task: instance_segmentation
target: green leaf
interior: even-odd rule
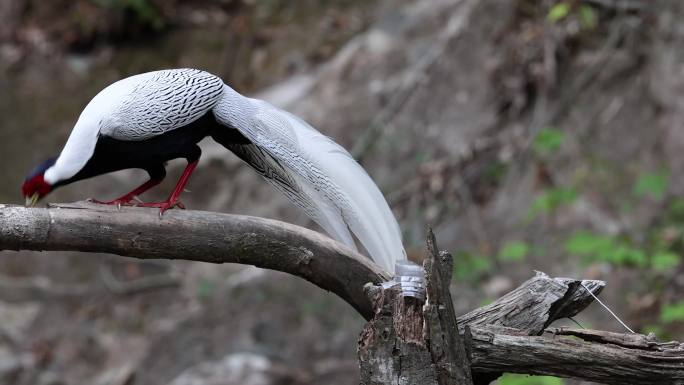
[[[648,334],[652,333],[656,335],[657,339],[662,341],[667,340],[673,339],[665,326],[661,324],[650,324],[652,325],[647,325],[642,328],[641,333],[644,334]]]
[[[492,263],[489,257],[473,254],[467,251],[458,251],[454,258],[454,274],[457,279],[462,280],[474,280],[478,279],[491,270],[492,266]]]
[[[505,373],[497,382],[498,385],[563,385],[564,381],[559,378],[547,376],[532,376],[519,374],[515,374]]]
[[[498,160],[495,160],[487,165],[483,173],[484,178],[487,182],[495,184],[500,182],[505,175],[508,169],[508,165]]]
[[[547,214],[556,210],[559,206],[573,203],[577,199],[578,195],[577,191],[572,188],[564,188],[557,188],[546,191],[536,196],[529,210],[529,216],[533,218],[542,213]]]
[[[635,195],[642,197],[648,195],[657,200],[662,199],[668,187],[668,174],[663,172],[664,173],[650,173],[642,175],[639,178],[636,182],[633,190]]]
[[[583,256],[600,253],[604,253],[614,247],[614,242],[612,238],[597,235],[587,232],[582,231],[574,234],[566,241],[565,246],[567,253]]]
[[[669,304],[662,307],[661,312],[660,318],[662,322],[667,323],[672,323],[677,322],[684,321],[684,301],[674,304]]]
[[[606,261],[618,265],[626,265],[645,266],[647,263],[647,257],[645,252],[641,249],[635,248],[623,243],[622,243],[615,246],[606,256]]]
[[[626,265],[645,266],[648,262],[646,254],[644,251],[616,238],[598,235],[586,232],[577,232],[568,239],[565,244],[565,248],[568,253],[580,256],[589,262],[607,262],[616,265]]]
[[[561,146],[565,138],[565,134],[562,132],[553,128],[543,128],[536,135],[532,144],[533,150],[539,155],[547,155],[558,150]]]
[[[580,22],[583,28],[588,29],[594,29],[598,23],[598,17],[596,12],[590,5],[582,4],[579,9],[579,16]]]
[[[678,255],[674,253],[666,251],[662,251],[652,256],[651,261],[651,266],[657,271],[666,271],[671,269],[675,267],[680,263],[680,259]]]
[[[684,198],[675,198],[670,204],[667,209],[668,215],[670,220],[678,222],[684,222]]]
[[[571,8],[569,3],[565,2],[560,2],[562,3],[555,4],[550,10],[547,16],[547,18],[551,23],[555,23],[559,21],[569,15]]]
[[[528,244],[522,241],[514,241],[505,243],[499,252],[498,259],[502,261],[515,261],[513,262],[523,261],[530,251]]]

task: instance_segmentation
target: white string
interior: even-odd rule
[[[635,332],[630,328],[607,306],[596,296],[593,293],[590,289],[586,287],[582,281],[580,281],[580,283],[598,303],[606,309],[620,324],[630,332],[635,334]]]

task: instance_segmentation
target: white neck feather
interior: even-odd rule
[[[75,126],[70,136],[58,158],[53,166],[46,170],[44,177],[45,181],[52,185],[58,182],[71,178],[81,170],[93,155],[99,132],[99,123],[82,114]]]
[[[150,72],[129,77],[118,81],[105,88],[94,97],[83,110],[55,164],[44,173],[44,179],[51,184],[71,178],[81,170],[93,155],[100,131],[100,123],[103,117],[107,116],[113,109],[121,103],[124,99],[143,78],[151,76]]]

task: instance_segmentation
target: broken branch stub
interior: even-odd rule
[[[425,302],[412,297],[403,297],[399,286],[385,287],[366,284],[366,291],[373,305],[374,316],[364,328],[359,340],[358,350],[360,363],[362,385],[400,384],[467,385],[473,384],[463,341],[458,330],[449,288],[452,259],[448,253],[438,253],[433,234],[430,230],[428,238],[428,257],[425,263],[427,298]]]

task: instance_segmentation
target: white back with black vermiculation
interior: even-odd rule
[[[104,135],[121,141],[142,141],[188,125],[211,111],[226,130],[236,129],[250,141],[252,145],[237,145],[228,147],[259,172],[269,182],[298,206],[334,238],[352,248],[356,248],[351,232],[356,236],[375,262],[388,271],[392,272],[395,260],[406,259],[397,222],[381,192],[365,171],[346,150],[299,118],[260,100],[244,97],[223,83],[220,78],[203,71],[191,69],[157,71],[133,76],[114,83],[99,93],[84,109],[55,165],[46,171],[45,178],[50,184],[66,179],[76,174],[88,161],[92,155],[99,136]]]

